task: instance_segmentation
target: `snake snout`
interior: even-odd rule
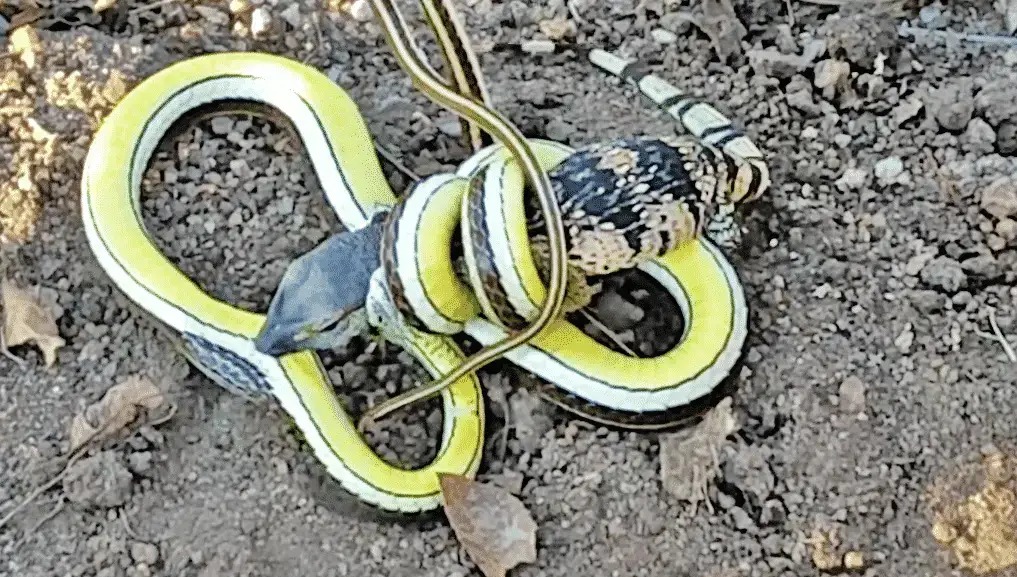
[[[270,323],[266,323],[257,336],[254,341],[255,350],[263,354],[273,356],[279,356],[290,352],[294,352],[293,345],[294,342],[293,335],[286,331],[284,327],[274,326]]]

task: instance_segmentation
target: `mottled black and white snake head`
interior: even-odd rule
[[[382,218],[376,217],[371,224],[361,229],[334,234],[312,250],[295,259],[288,267],[268,309],[266,322],[255,341],[255,348],[261,353],[276,356],[304,350],[334,349],[344,346],[355,336],[364,334],[369,329],[365,307],[371,276],[380,266],[379,252],[383,227]]]

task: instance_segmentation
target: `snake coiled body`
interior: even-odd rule
[[[426,91],[439,92],[443,104],[483,119],[482,128],[511,143],[480,148],[452,174],[429,175],[398,201],[371,150],[371,138],[352,98],[318,70],[268,54],[217,53],[186,60],[162,70],[133,88],[102,123],[85,160],[82,181],[82,218],[89,245],[112,282],[177,336],[189,361],[232,392],[273,396],[293,419],[321,463],[343,489],[376,509],[409,514],[440,507],[439,472],[472,476],[478,470],[483,447],[485,418],[479,380],[464,364],[465,355],[448,336],[461,331],[543,379],[549,399],[596,421],[633,426],[666,426],[674,423],[674,412],[710,394],[735,366],[747,333],[747,307],[737,275],[720,250],[699,234],[718,194],[750,199],[768,182],[754,146],[698,104],[681,103],[679,118],[695,136],[717,137],[700,148],[677,149],[682,162],[665,160],[671,152],[662,148],[635,155],[630,145],[580,151],[546,140],[521,141],[497,116],[443,90],[417,60],[411,42],[388,0],[374,0],[397,55]],[[212,102],[237,101],[265,104],[289,118],[307,150],[332,209],[348,230],[366,228],[378,213],[390,211],[382,240],[385,283],[400,313],[417,326],[398,325],[394,340],[407,349],[432,376],[452,383],[441,391],[443,412],[440,449],[432,462],[412,471],[393,466],[372,451],[337,398],[317,356],[310,349],[280,356],[261,354],[254,345],[266,317],[217,300],[191,281],[156,248],[140,219],[140,176],[167,129],[186,113]],[[634,266],[651,276],[677,303],[687,321],[674,346],[654,358],[634,358],[601,345],[565,319],[555,318],[532,340],[516,348],[503,345],[521,323],[536,326],[555,309],[546,254],[559,254],[563,241],[569,266],[584,276]],[[554,190],[555,206],[528,209],[524,183],[536,182],[543,191],[547,171],[582,174],[562,163],[592,164],[588,181],[596,183],[599,174],[627,182],[630,188],[602,185]],[[570,212],[564,233],[534,213],[559,214],[561,207]],[[457,231],[466,271],[459,275],[451,258]],[[477,85],[478,75],[462,75],[463,85]],[[601,187],[618,197],[602,204]],[[661,171],[677,171],[671,179],[652,176]],[[717,149],[725,159],[705,162]]]

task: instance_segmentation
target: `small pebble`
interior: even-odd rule
[[[150,566],[155,564],[159,558],[159,551],[157,546],[149,543],[139,542],[133,542],[130,547],[130,554],[135,563],[143,563]]]
[[[884,184],[888,184],[893,182],[900,176],[904,169],[903,162],[899,157],[893,156],[882,159],[877,162],[874,168],[874,174],[877,179]]]
[[[865,170],[858,168],[848,168],[836,182],[837,185],[848,189],[855,190],[862,188],[866,181],[867,173]]]
[[[677,42],[678,36],[673,32],[661,28],[657,28],[651,31],[651,36],[656,43],[663,44],[673,44]]]
[[[225,116],[217,116],[212,119],[210,123],[213,134],[224,136],[233,130],[235,122],[232,118]]]
[[[291,3],[286,9],[281,12],[281,16],[288,24],[294,28],[300,28],[303,18],[300,12],[298,3]]]
[[[982,192],[980,205],[981,209],[998,219],[1002,219],[1017,215],[1017,179],[1008,176],[1004,176],[995,180],[986,188]]]
[[[366,22],[370,20],[374,17],[372,9],[368,1],[366,0],[355,0],[349,7],[349,12],[353,19],[359,22]]]
[[[549,40],[526,40],[521,45],[521,49],[525,52],[532,54],[547,54],[555,52],[555,43]]]
[[[270,12],[265,7],[258,7],[251,13],[251,32],[254,37],[262,36],[270,30],[272,24]]]
[[[838,391],[839,405],[842,410],[847,413],[856,413],[862,411],[865,406],[865,399],[866,387],[863,381],[855,376],[848,376],[841,384]]]

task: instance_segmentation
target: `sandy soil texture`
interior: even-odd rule
[[[1017,558],[1010,444],[1017,438],[1017,362],[1000,342],[1017,343],[1017,54],[1005,12],[1010,1],[909,2],[882,10],[861,2],[810,3],[803,0],[735,0],[736,15],[745,29],[738,49],[728,35],[719,47],[681,15],[702,5],[684,0],[471,0],[456,3],[480,55],[495,105],[527,134],[576,146],[619,136],[674,133],[674,123],[634,91],[567,52],[545,53],[532,40],[600,46],[646,60],[656,72],[713,104],[743,127],[768,157],[775,185],[750,216],[750,245],[734,257],[752,308],[751,331],[731,408],[738,427],[717,450],[717,477],[706,487],[707,503],[684,502],[661,488],[658,434],[612,431],[571,417],[509,383],[527,377],[504,361],[484,369],[491,427],[480,477],[513,486],[538,523],[538,562],[515,569],[513,575],[675,576],[950,575],[967,567],[1005,571]],[[278,407],[245,401],[218,388],[178,356],[151,322],[113,288],[86,246],[79,207],[82,160],[98,123],[129,87],[173,62],[211,51],[254,50],[284,55],[324,70],[357,101],[376,140],[419,175],[449,170],[467,156],[456,119],[413,89],[374,26],[315,0],[119,0],[113,9],[95,15],[91,0],[0,1],[0,253],[0,275],[39,293],[67,342],[51,369],[34,346],[14,347],[22,363],[0,355],[0,518],[63,468],[72,417],[130,375],[148,376],[178,407],[171,419],[79,460],[64,477],[0,529],[0,575],[97,577],[190,576],[479,576],[445,521],[396,525],[353,517],[320,480],[320,471]],[[145,176],[143,210],[151,234],[176,264],[218,297],[263,312],[288,262],[336,228],[300,143],[270,120],[239,114],[197,119],[164,141]],[[325,359],[353,412],[408,386],[414,374],[395,350],[359,340]],[[412,461],[435,450],[436,404],[426,404],[372,432],[371,444],[388,457]],[[726,17],[710,1],[702,26],[715,31]],[[636,330],[636,340],[662,338],[666,326]],[[385,162],[394,190],[405,190],[407,179]],[[606,312],[646,307],[634,300],[601,306]],[[416,19],[425,49],[435,48]]]

